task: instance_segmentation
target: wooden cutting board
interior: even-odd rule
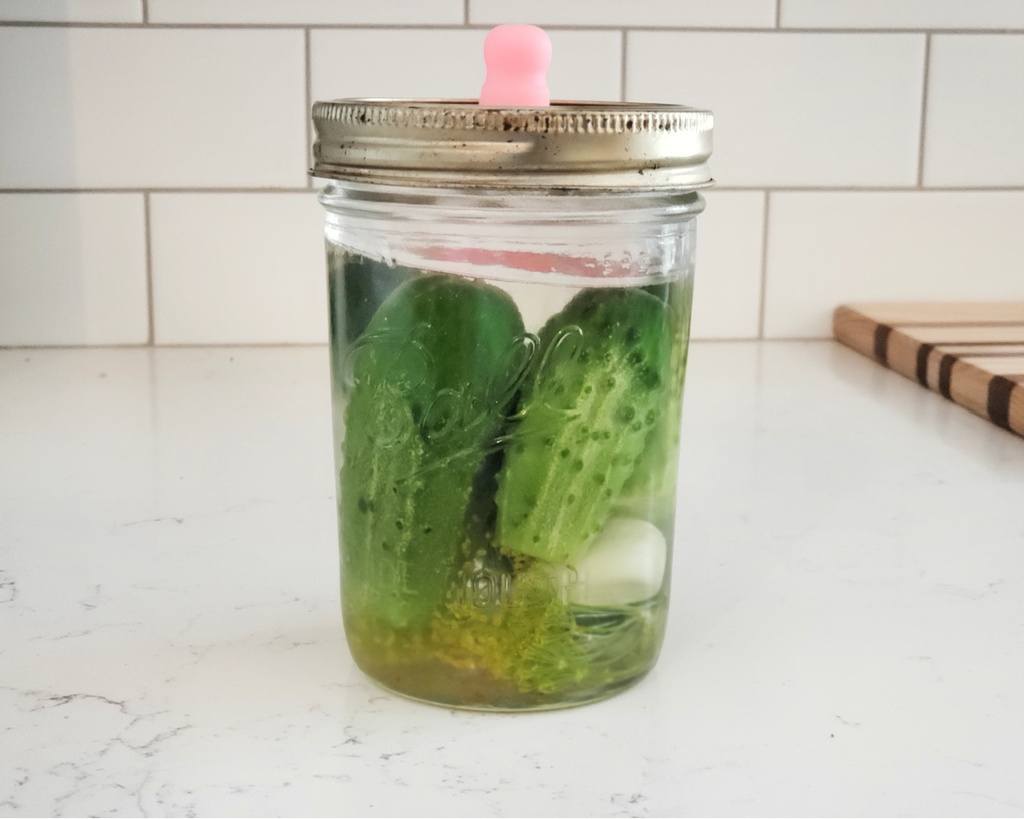
[[[1006,303],[908,303],[846,304],[835,310],[833,328],[837,340],[1008,430],[1024,436],[1024,302]]]

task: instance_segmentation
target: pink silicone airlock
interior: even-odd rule
[[[499,107],[524,107],[547,106],[551,103],[546,74],[551,60],[551,41],[542,28],[530,25],[499,25],[488,33],[484,46],[484,58],[486,66],[486,75],[479,101],[480,106]]]

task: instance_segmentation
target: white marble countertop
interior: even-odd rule
[[[543,715],[489,715],[455,712],[400,700],[374,687],[353,667],[340,632],[326,358],[323,348],[0,351],[0,814],[115,815],[408,815],[923,814],[1020,815],[1024,800],[1024,442],[835,344],[699,343],[693,349],[686,406],[681,520],[669,633],[660,665],[641,685],[606,703]]]

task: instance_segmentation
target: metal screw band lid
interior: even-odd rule
[[[314,103],[312,114],[316,137],[313,176],[362,182],[440,187],[471,187],[537,189],[553,188],[652,191],[700,188],[712,183],[707,164],[712,148],[713,117],[711,112],[675,105],[602,102],[555,102],[544,108],[485,108],[469,100],[346,99]]]

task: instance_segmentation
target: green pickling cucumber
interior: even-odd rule
[[[513,301],[499,289],[463,279],[440,275],[422,275],[399,286],[378,309],[360,339],[352,346],[346,368],[350,375],[341,479],[343,582],[346,609],[394,628],[425,626],[444,597],[462,560],[466,511],[476,473],[492,445],[512,396],[508,380],[509,358],[524,330]]]
[[[680,440],[680,417],[689,341],[693,286],[691,279],[643,288],[665,303],[669,318],[672,337],[668,369],[668,384],[666,392],[666,406],[651,434],[650,443],[643,457],[624,488],[623,501],[628,511],[641,517],[653,517],[671,529],[671,519],[675,506],[676,473]]]
[[[330,302],[338,314],[331,313],[334,337],[353,341],[363,333],[373,316],[387,297],[401,284],[419,275],[414,269],[398,265],[390,265],[347,251],[344,248],[327,241],[327,252],[330,294]],[[344,292],[336,292],[341,287]]]
[[[541,329],[539,361],[524,390],[503,471],[499,476],[497,538],[501,548],[511,553],[528,555],[547,561],[571,564],[583,554],[586,543],[605,524],[614,504],[644,451],[650,434],[665,410],[671,339],[664,302],[644,291],[624,289],[592,289],[579,294]]]

